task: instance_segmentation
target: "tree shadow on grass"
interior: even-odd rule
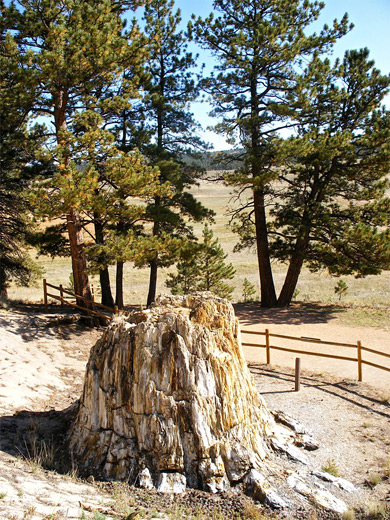
[[[281,308],[262,308],[259,302],[249,302],[247,303],[240,303],[234,304],[235,312],[242,325],[267,324],[285,324],[294,325],[311,324],[326,323],[337,318],[348,309],[340,305],[335,305],[319,303],[292,303],[289,307]]]

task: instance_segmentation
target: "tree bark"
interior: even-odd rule
[[[112,294],[110,282],[110,278],[109,274],[108,267],[99,270],[99,274],[101,290],[101,304],[114,308],[114,300]],[[103,226],[96,213],[94,216],[94,223],[96,242],[98,244],[104,244],[104,239]]]
[[[272,269],[270,259],[266,218],[264,198],[264,189],[254,190],[254,204],[255,216],[256,238],[257,254],[259,270],[261,295],[261,307],[273,307],[277,305],[277,300],[273,277]]]
[[[265,199],[264,186],[256,186],[256,180],[262,176],[264,167],[263,165],[261,143],[261,135],[259,125],[259,114],[258,73],[256,67],[253,67],[250,85],[251,97],[251,166],[254,183],[253,193],[257,252],[260,282],[261,302],[261,307],[274,307],[277,303],[277,299],[274,284],[269,251],[268,234],[265,206]]]
[[[1,265],[0,266],[0,300],[6,300],[8,296],[7,287],[6,275],[4,271],[1,267]],[[0,259],[0,264],[1,264],[1,260]]]
[[[294,251],[290,259],[289,266],[282,289],[277,302],[277,307],[286,307],[291,303],[294,293],[301,271],[309,242],[309,230],[302,237],[297,240]]]
[[[318,182],[318,174],[310,193],[309,202],[302,215],[301,224],[293,253],[290,259],[289,266],[282,289],[277,302],[278,307],[283,307],[287,306],[291,303],[298,280],[310,241],[310,234],[312,226],[312,216],[316,206],[321,203],[324,199],[326,191],[324,185]],[[333,158],[332,165],[326,177],[328,182],[332,176],[336,168],[336,160]]]
[[[124,308],[123,287],[123,274],[124,262],[117,261],[116,276],[116,299],[115,303],[119,309],[123,309]]]
[[[157,284],[158,262],[158,253],[156,252],[155,258],[150,261],[150,272],[149,287],[147,301],[147,308],[155,301],[156,295]],[[158,210],[161,204],[160,197],[155,197],[155,206],[157,210],[155,213],[155,217],[156,219],[153,226],[153,236],[159,236],[160,232],[160,223],[158,219],[160,218]]]
[[[91,304],[81,299],[77,300],[77,304],[91,309],[92,297],[87,272],[87,266],[84,251],[84,245],[83,232],[78,212],[72,209],[67,216],[67,226],[71,252],[72,266],[74,281],[75,294],[87,299],[91,301]]]
[[[67,227],[69,238],[71,254],[75,293],[80,296],[89,299],[91,304],[79,299],[76,303],[87,308],[92,308],[92,297],[87,272],[87,264],[84,249],[84,245],[83,230],[81,224],[80,217],[77,211],[73,207],[67,215]],[[66,112],[70,93],[66,90],[60,90],[53,95],[54,117],[57,143],[61,145],[61,130],[66,129]]]
[[[156,297],[157,281],[157,274],[158,270],[157,259],[157,255],[156,258],[151,261],[150,264],[150,273],[149,288],[147,300],[147,307],[148,307],[154,302]]]
[[[99,271],[99,276],[101,288],[101,302],[102,304],[112,308],[114,307],[114,300],[112,294],[110,282],[110,278],[108,269],[107,267]]]

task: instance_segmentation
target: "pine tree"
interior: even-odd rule
[[[104,128],[104,119],[99,113],[89,110],[85,110],[74,116],[70,129],[62,133],[63,146],[58,148],[56,156],[51,151],[49,156],[57,161],[60,167],[53,177],[37,186],[33,193],[33,199],[40,209],[40,214],[52,218],[65,213],[71,205],[77,209],[82,219],[82,224],[91,239],[85,244],[85,252],[89,262],[89,271],[102,273],[112,264],[122,264],[128,260],[138,261],[141,250],[145,256],[160,246],[156,243],[151,244],[137,232],[146,219],[146,204],[156,196],[170,196],[170,187],[161,184],[158,169],[149,165],[146,159],[136,150],[126,153],[117,149],[113,143],[114,137],[110,131]],[[120,283],[121,277],[117,284],[117,306],[123,308],[123,288]],[[72,159],[63,159],[64,150]],[[102,303],[107,305],[114,304],[106,300]],[[95,234],[91,231],[94,224]]]
[[[173,196],[156,196],[147,209],[149,218],[153,224],[152,234],[161,240],[163,236],[186,240],[195,240],[189,221],[200,221],[210,216],[212,212],[205,209],[187,189],[195,182],[196,169],[182,160],[184,154],[195,148],[204,148],[205,146],[196,134],[198,127],[187,105],[198,97],[199,89],[192,70],[195,66],[195,60],[191,53],[187,52],[187,35],[178,30],[181,19],[180,11],[173,12],[174,0],[151,0],[145,7],[145,33],[149,55],[145,65],[145,74],[143,82],[144,95],[137,111],[140,123],[131,139],[160,171],[161,182],[171,184]],[[155,300],[158,267],[171,265],[176,259],[174,252],[166,248],[167,254],[156,250],[154,257],[146,259],[150,269],[150,279],[147,306]]]
[[[256,290],[253,284],[251,284],[247,278],[245,278],[243,284],[243,291],[242,293],[243,299],[245,303],[251,300],[252,299],[251,297],[256,294]]]
[[[39,273],[37,266],[32,263],[26,249],[26,241],[31,237],[33,224],[31,219],[29,205],[24,193],[31,179],[37,173],[34,158],[35,147],[42,141],[41,128],[37,126],[28,130],[29,119],[28,115],[34,98],[34,93],[28,88],[29,72],[27,68],[19,67],[19,53],[14,41],[2,26],[0,36],[0,298],[7,298],[7,286],[12,279],[23,285],[27,285],[32,282]],[[28,68],[28,61],[23,64]]]
[[[177,265],[177,275],[169,274],[166,283],[167,287],[171,288],[172,294],[186,294],[197,291],[210,291],[219,296],[227,298],[231,297],[234,287],[225,282],[234,278],[235,270],[232,264],[226,264],[225,260],[227,257],[217,239],[213,239],[213,233],[206,223],[203,232],[203,242],[199,244],[191,244],[182,251],[182,259]]]
[[[116,305],[120,308],[124,307],[123,286],[123,264],[129,260],[139,264],[139,256],[153,255],[155,250],[160,248],[159,240],[152,242],[142,235],[143,224],[147,221],[146,206],[155,196],[169,196],[170,192],[169,186],[160,184],[159,169],[150,166],[142,155],[137,151],[125,153],[118,150],[118,155],[105,160],[99,175],[99,186],[95,191],[90,207],[84,209],[95,224],[95,233],[97,221],[103,233],[105,238],[95,237],[96,244],[87,246],[87,255],[93,267],[101,272],[112,264],[117,264],[116,289]]]
[[[232,144],[237,143],[245,152],[241,155],[245,165],[227,180],[237,187],[250,187],[253,194],[253,211],[256,235],[256,245],[259,269],[262,307],[276,306],[277,300],[273,279],[269,243],[269,228],[266,211],[272,182],[278,177],[274,166],[277,149],[274,140],[278,130],[292,126],[293,122],[287,116],[294,116],[287,99],[287,94],[295,85],[297,73],[303,60],[314,53],[322,52],[329,48],[336,39],[347,31],[347,16],[338,24],[336,20],[332,29],[326,27],[317,35],[306,36],[305,31],[310,24],[317,19],[323,3],[296,0],[214,0],[213,4],[218,16],[211,15],[205,20],[197,19],[193,25],[193,31],[199,43],[212,51],[218,62],[216,67],[217,74],[209,78],[206,87],[213,97],[215,106],[214,115],[222,117],[222,121],[215,129],[227,136]]]
[[[354,274],[358,276],[377,274],[390,267],[390,198],[385,194],[389,186],[388,173],[390,169],[390,113],[380,105],[390,86],[390,75],[384,76],[376,69],[367,49],[346,52],[343,60],[332,67],[328,60],[313,59],[290,99],[297,107],[298,134],[279,145],[281,197],[272,210],[274,237],[271,248],[274,257],[288,262],[288,270],[279,298],[279,305],[284,306],[290,303],[304,261],[314,271],[326,267],[332,275]]]
[[[332,276],[352,274],[358,277],[379,273],[390,266],[390,201],[386,191],[389,185],[388,174],[390,166],[390,114],[381,104],[390,86],[390,76],[384,76],[376,69],[367,49],[357,51],[347,51],[343,60],[332,66],[329,61],[314,57],[297,86],[289,97],[291,106],[296,106],[297,135],[278,141],[278,195],[270,212],[272,223],[269,229],[271,240],[270,250],[272,257],[289,264],[278,302],[279,306],[290,305],[304,263],[313,271],[326,268]],[[252,247],[256,242],[255,226],[249,213],[244,215],[238,225],[242,240],[240,247]]]
[[[126,37],[123,31],[124,24],[120,16],[127,6],[134,6],[143,3],[138,1],[117,3],[110,0],[82,0],[78,2],[64,0],[60,3],[54,0],[43,0],[38,4],[32,0],[24,0],[2,8],[4,25],[12,31],[14,40],[18,46],[21,66],[24,60],[30,59],[30,79],[35,85],[34,113],[49,117],[54,127],[54,133],[51,148],[58,173],[53,178],[64,199],[60,209],[66,217],[76,294],[87,298],[91,297],[88,281],[82,219],[80,212],[82,194],[88,193],[87,187],[95,182],[92,174],[88,177],[71,165],[70,151],[67,147],[69,129],[84,116],[82,123],[95,128],[95,140],[99,140],[99,126],[94,119],[99,107],[99,95],[109,85],[115,83],[125,67],[129,68],[133,62],[138,63],[140,54],[137,39],[138,31],[134,26]],[[120,105],[118,98],[111,101]],[[87,113],[81,114],[87,108]]]

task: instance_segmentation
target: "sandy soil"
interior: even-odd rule
[[[57,311],[46,313],[39,307],[32,306],[16,312],[0,312],[0,519],[22,518],[41,519],[58,512],[57,518],[80,519],[81,504],[102,509],[111,507],[109,496],[95,487],[84,483],[80,484],[37,469],[24,457],[19,456],[26,445],[26,436],[33,438],[37,428],[45,428],[54,436],[61,436],[63,426],[58,419],[58,412],[71,406],[81,393],[84,372],[90,349],[103,330],[81,327],[66,316],[60,316]],[[358,487],[359,492],[350,497],[351,503],[360,504],[373,500],[390,500],[390,480],[385,478],[374,487],[368,483],[373,474],[384,476],[384,464],[390,457],[390,404],[384,398],[390,394],[389,373],[382,379],[375,370],[372,377],[365,369],[364,378],[372,384],[354,383],[356,367],[347,368],[351,363],[322,366],[316,358],[307,357],[303,362],[302,386],[300,392],[294,392],[293,359],[272,357],[272,366],[264,365],[264,350],[248,348],[245,353],[259,390],[272,410],[283,410],[301,422],[319,441],[320,449],[310,453],[310,468],[317,469],[333,460],[341,476],[350,480]],[[236,309],[243,328],[252,327],[297,336],[324,337],[338,341],[355,342],[358,338],[365,344],[390,352],[389,331],[373,329],[353,329],[311,316],[281,311],[277,313],[255,311],[252,306],[241,306]]]

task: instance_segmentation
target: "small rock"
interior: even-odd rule
[[[287,504],[270,486],[263,475],[258,471],[253,469],[244,477],[244,482],[246,485],[246,490],[247,494],[251,496],[255,500],[257,500],[275,509],[280,509],[285,508]]]
[[[346,503],[332,495],[331,493],[322,487],[318,489],[313,489],[309,487],[294,474],[289,476],[287,480],[288,485],[298,493],[305,497],[314,504],[319,505],[325,509],[333,511],[342,515],[348,509]]]
[[[276,422],[281,424],[285,426],[291,430],[296,434],[295,445],[303,448],[309,451],[315,450],[319,448],[319,444],[307,430],[306,428],[292,417],[284,412],[278,411],[273,413]]]
[[[179,473],[161,473],[159,476],[157,486],[157,491],[164,493],[184,493],[186,490],[186,477]]]
[[[275,439],[271,439],[271,443],[274,450],[280,453],[285,455],[292,460],[307,465],[308,461],[305,455],[299,451],[296,447],[290,444],[283,444]]]
[[[275,491],[271,490],[266,494],[266,496],[264,502],[267,505],[273,509],[284,509],[288,507],[288,503],[281,498]]]
[[[204,483],[205,489],[205,491],[207,491],[214,494],[225,491],[228,489],[229,485],[227,479],[223,477],[214,477]]]
[[[326,482],[329,482],[343,490],[350,493],[359,491],[352,483],[345,479],[338,477],[336,477],[326,472],[316,471],[312,471],[312,475]]]
[[[303,448],[308,451],[313,451],[318,449],[319,447],[319,442],[315,440],[312,436],[306,433],[307,434],[298,435],[295,441],[295,446]]]
[[[298,434],[306,434],[308,433],[304,426],[297,421],[292,417],[286,413],[282,411],[273,412],[273,414],[276,422],[280,423],[286,426],[293,431]]]
[[[338,479],[335,476],[327,472],[323,472],[315,470],[311,474],[322,480],[326,482],[330,482],[333,483]]]
[[[153,489],[154,487],[152,479],[150,472],[147,467],[140,472],[138,480],[138,485],[139,483],[140,488],[147,489]]]

